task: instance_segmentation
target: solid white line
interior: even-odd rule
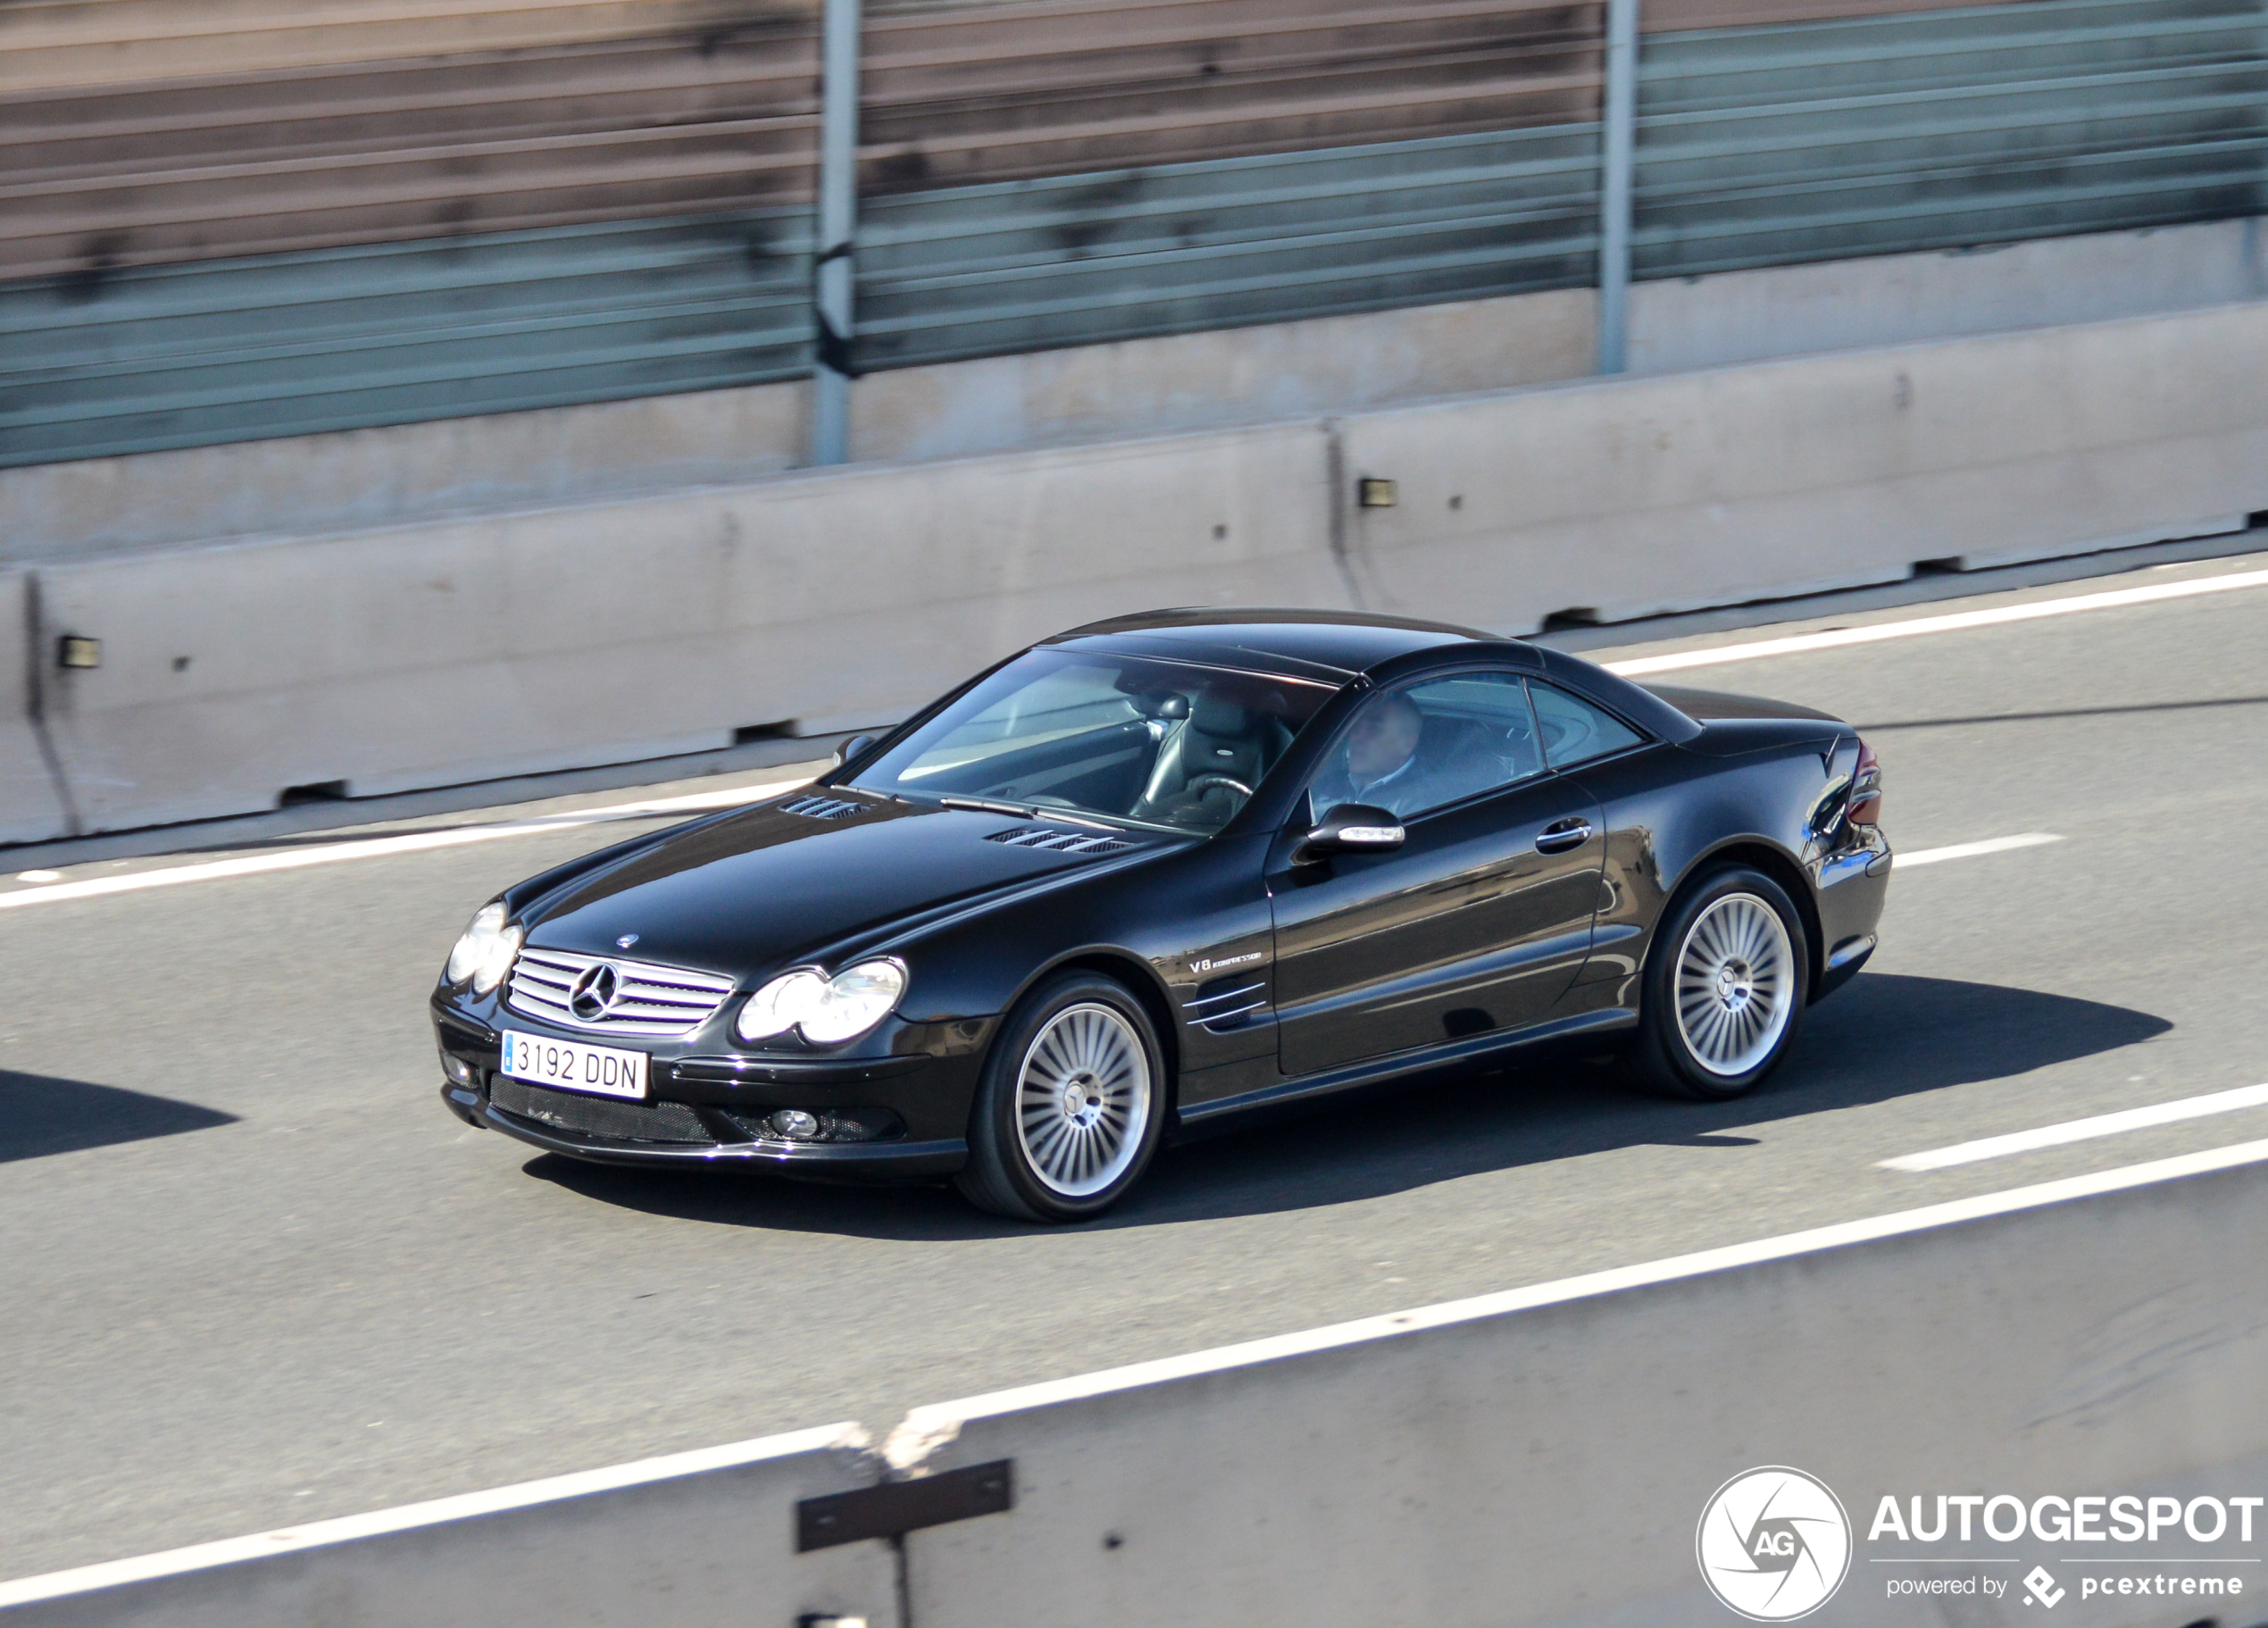
[[[0,910],[347,861],[451,847],[515,837],[569,830],[591,824],[641,816],[693,813],[755,802],[805,782],[798,779],[728,789],[603,806],[529,820],[352,840],[287,852],[163,868],[0,894]]]
[[[855,1423],[843,1423],[569,1474],[58,1572],[0,1583],[0,1608],[388,1533],[604,1492],[827,1449],[857,1449],[867,1445],[867,1433]]]
[[[893,1462],[907,1464],[955,1434],[967,1420],[1202,1374],[1731,1269],[2267,1161],[2268,1139],[1617,1269],[913,1409],[891,1437],[887,1450]],[[859,1425],[844,1423],[692,1452],[0,1583],[0,1607],[504,1509],[521,1507],[814,1449],[857,1449],[868,1440]]]
[[[905,1468],[955,1435],[966,1420],[1072,1400],[1490,1317],[1941,1227],[2215,1171],[2268,1162],[2268,1139],[1931,1206],[1408,1311],[913,1409],[886,1442],[884,1451],[893,1464]]]
[[[2093,1116],[1880,1161],[1878,1167],[1905,1172],[1927,1172],[2256,1106],[2268,1106],[2268,1084],[2259,1084]]]
[[[2023,603],[1983,610],[1951,614],[1609,663],[1608,669],[1627,677],[1880,641],[2268,586],[2268,571],[2257,571]]]
[[[2054,843],[2064,839],[2058,833],[2030,832],[1964,844],[1894,854],[1893,869],[1902,870],[1952,860],[1984,856]]]

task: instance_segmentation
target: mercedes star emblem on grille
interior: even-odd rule
[[[568,1006],[574,1016],[586,1022],[594,1022],[604,1016],[613,1006],[618,993],[619,975],[613,964],[599,962],[586,969],[576,980],[570,993]]]

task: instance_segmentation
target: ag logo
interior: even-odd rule
[[[1851,1527],[1842,1504],[1824,1483],[1799,1470],[1769,1465],[1745,1472],[1721,1486],[1706,1504],[1697,1533],[1697,1557],[1704,1579],[1721,1602],[1742,1617],[1759,1622],[1786,1622],[1806,1615],[1831,1599],[1846,1576],[1851,1557]]]

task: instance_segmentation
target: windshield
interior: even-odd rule
[[[924,799],[971,798],[1205,835],[1218,831],[1241,808],[1308,720],[1335,691],[1331,685],[1128,655],[1040,650],[1025,653],[973,688],[848,782],[862,789]]]

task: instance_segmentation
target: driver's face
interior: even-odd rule
[[[1418,742],[1422,724],[1415,708],[1404,700],[1394,700],[1372,707],[1358,716],[1350,729],[1347,749],[1348,768],[1358,781],[1372,781],[1397,770],[1409,761]]]

